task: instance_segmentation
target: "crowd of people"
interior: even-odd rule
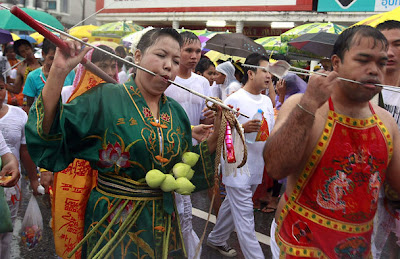
[[[341,33],[335,43],[331,58],[321,60],[319,75],[313,74],[306,79],[294,73],[278,78],[267,70],[270,58],[254,53],[249,55],[243,65],[229,60],[214,62],[203,56],[199,38],[189,30],[181,33],[169,28],[148,30],[130,52],[121,46],[115,49],[102,45],[95,49],[82,47],[79,42],[67,41],[71,53],[63,53],[47,39],[42,43],[42,58],[36,59],[32,45],[24,39],[4,46],[0,64],[0,151],[2,165],[0,184],[4,188],[11,221],[15,221],[21,198],[21,172],[26,172],[34,195],[39,195],[39,185],[52,194],[52,223],[56,253],[61,258],[87,258],[112,256],[116,258],[200,258],[202,241],[193,229],[191,196],[149,187],[145,181],[147,172],[156,168],[165,174],[171,173],[187,151],[195,153],[200,157],[192,168],[195,172],[191,181],[197,191],[207,190],[218,220],[203,242],[226,257],[235,257],[238,253],[227,241],[235,230],[244,258],[265,258],[255,232],[254,211],[276,214],[270,230],[272,258],[380,258],[384,247],[388,247],[394,259],[400,254],[400,197],[400,93],[390,88],[381,89],[377,84],[400,86],[400,21],[386,21],[375,28],[367,26],[354,26]],[[216,98],[240,112],[234,115],[239,127],[222,128],[226,113],[220,105],[207,106],[204,99],[174,85],[169,80],[203,95]],[[118,83],[107,83],[80,64],[84,56]],[[0,233],[0,258],[10,258],[12,232]],[[232,142],[225,141],[222,155],[218,154],[218,142],[221,132],[231,137]],[[152,75],[103,52],[109,52],[156,74]],[[344,81],[339,78],[355,79],[358,83]],[[239,168],[242,156],[246,157],[246,163]],[[240,142],[243,133],[246,141]],[[24,61],[18,62],[16,54]]]

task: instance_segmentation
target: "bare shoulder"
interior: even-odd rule
[[[392,115],[389,112],[375,104],[372,104],[373,108],[375,112],[388,129],[391,134],[395,133],[394,132],[394,131],[398,131],[398,126]]]

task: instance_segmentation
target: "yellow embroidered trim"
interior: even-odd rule
[[[389,164],[392,158],[393,154],[393,141],[390,134],[388,130],[384,124],[379,118],[380,117],[375,116],[375,118],[377,122],[377,124],[381,131],[383,136],[386,141],[387,145],[388,156],[389,156],[387,165]]]
[[[44,116],[44,109],[42,99],[42,94],[40,94],[38,100],[35,105],[36,110],[37,122],[36,121],[37,132],[40,138],[46,141],[56,141],[61,140],[61,134],[52,135],[44,134],[43,131],[43,127],[42,127]],[[63,112],[63,107],[61,104],[60,119]]]
[[[351,233],[364,233],[371,230],[373,227],[373,220],[363,224],[353,224],[330,219],[328,219],[312,211],[302,207],[297,204],[293,204],[294,202],[287,205],[289,209],[294,211],[300,215],[304,217],[317,224],[333,230],[342,232]],[[286,205],[285,207],[283,210],[286,210]]]
[[[376,115],[373,115],[368,118],[363,119],[359,119],[353,118],[340,114],[339,114],[334,111],[329,111],[329,115],[331,116],[339,122],[345,125],[351,126],[352,127],[361,128],[368,127],[374,125],[377,121]]]
[[[275,234],[275,239],[277,240],[277,244],[280,249],[280,258],[284,258],[287,256],[285,255],[290,255],[300,257],[311,257],[315,258],[317,257],[321,259],[328,259],[329,257],[322,252],[322,251],[317,248],[311,247],[291,246],[285,242],[281,240],[279,236],[278,231],[276,231]]]

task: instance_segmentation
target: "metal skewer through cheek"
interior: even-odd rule
[[[136,68],[146,72],[154,76],[160,76],[153,72],[134,63],[128,61],[118,56],[100,48],[96,46],[90,44],[63,31],[41,22],[31,19],[34,21],[26,21],[25,15],[31,17],[24,12],[19,8],[17,6],[13,6],[10,11],[19,18],[30,26],[37,30],[41,34],[47,38],[58,46],[60,46],[54,42],[60,41],[60,39],[48,30],[44,31],[40,28],[34,28],[35,24],[30,23],[37,23],[57,32],[67,37],[77,41],[87,46],[91,47],[111,56],[119,60]],[[209,97],[192,90],[171,80],[166,80],[166,81],[183,89],[208,101],[218,105],[222,107],[235,113],[238,113],[244,117],[249,118],[249,116],[245,115],[230,107],[224,104]],[[62,50],[66,52],[69,51],[65,49],[66,43],[62,42],[64,44]],[[22,13],[26,14],[20,17]]]
[[[243,64],[243,66],[247,67],[264,69],[265,70],[278,77],[279,78],[281,78],[286,75],[289,71],[295,74],[306,75],[310,75],[314,74],[327,77],[327,74],[322,73],[318,72],[310,71],[306,69],[299,68],[291,66],[285,61],[282,61],[286,63],[288,68],[285,72],[281,74],[277,74],[272,71],[270,67],[258,66],[246,64]],[[400,92],[400,88],[395,86],[379,84],[374,84],[375,86],[384,88],[385,89],[389,91],[398,92]],[[341,77],[338,77],[339,80],[360,84],[364,84],[364,83],[357,81]],[[279,66],[283,68],[286,66]],[[297,70],[298,71],[293,71],[293,70]],[[302,72],[297,72],[300,71]]]

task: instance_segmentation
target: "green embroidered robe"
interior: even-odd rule
[[[31,110],[26,128],[26,135],[29,153],[38,166],[56,172],[66,168],[76,157],[89,161],[93,169],[98,170],[98,186],[92,190],[87,206],[85,218],[85,233],[91,230],[96,224],[112,207],[119,198],[131,199],[121,217],[109,231],[100,248],[112,237],[123,223],[127,213],[136,203],[144,200],[148,201],[135,224],[114,252],[113,258],[160,258],[166,236],[167,218],[171,216],[172,226],[169,237],[168,251],[179,250],[182,246],[172,193],[147,194],[149,187],[142,181],[147,171],[155,168],[167,173],[171,170],[174,164],[181,161],[182,154],[187,150],[200,154],[199,161],[194,168],[195,174],[191,181],[196,187],[196,191],[207,189],[213,185],[213,158],[208,151],[206,141],[192,148],[190,123],[182,107],[174,100],[162,95],[160,102],[160,115],[157,121],[153,117],[133,78],[123,85],[103,84],[91,89],[68,104],[60,105],[49,135],[43,133],[42,124],[44,112],[41,95]],[[82,253],[83,257],[88,255],[115,214],[115,210],[90,239]],[[110,187],[109,183],[125,186],[127,190],[117,190]],[[100,180],[109,184],[99,188]],[[132,188],[139,192],[131,192]]]

